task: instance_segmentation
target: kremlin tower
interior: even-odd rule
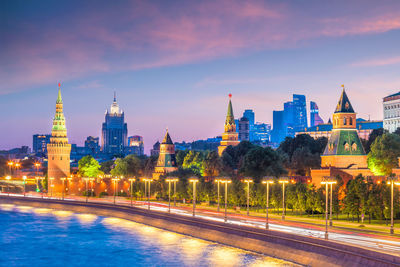
[[[343,90],[335,111],[332,118],[333,127],[332,132],[327,145],[323,154],[321,157],[321,166],[324,167],[349,168],[367,168],[367,157],[357,132],[356,123],[356,115],[350,102],[343,86]]]
[[[153,179],[157,179],[161,176],[159,175],[164,175],[170,172],[176,171],[178,169],[177,167],[175,153],[175,145],[174,145],[170,136],[167,129],[164,139],[160,145],[160,149],[159,156],[156,167],[155,166],[155,171],[153,174]]]
[[[70,158],[71,146],[68,142],[67,134],[67,130],[65,124],[65,118],[63,112],[63,104],[61,94],[61,88],[59,82],[59,88],[58,95],[56,103],[56,112],[53,121],[52,131],[51,135],[50,142],[47,146],[48,158],[48,178],[54,178],[54,180],[50,183],[54,185],[53,192],[59,193],[62,191],[61,182],[60,178],[67,177],[70,175]]]
[[[226,147],[230,146],[235,146],[239,144],[238,138],[238,134],[236,131],[236,126],[234,118],[232,105],[231,100],[232,95],[230,93],[229,96],[229,101],[227,114],[224,128],[224,132],[222,135],[222,139],[218,148],[218,154],[221,156]]]

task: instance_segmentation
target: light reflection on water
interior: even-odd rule
[[[188,266],[294,266],[291,263],[257,254],[167,231],[126,220],[109,217],[102,217],[90,214],[76,214],[69,211],[65,211],[0,204],[0,246],[9,248],[5,250],[0,250],[0,265],[23,266],[58,266],[68,264],[68,266],[80,266],[84,265],[95,266]]]

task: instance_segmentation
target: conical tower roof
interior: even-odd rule
[[[353,108],[346,93],[344,87],[340,98],[336,108],[335,113],[355,113]]]
[[[164,138],[162,142],[162,144],[173,144],[172,140],[169,134],[168,130],[167,130]]]
[[[230,124],[234,123],[234,118],[232,104],[231,99],[232,95],[230,93],[229,95],[229,100],[227,113],[226,120],[225,124]]]
[[[60,83],[57,85],[59,86],[58,95],[56,102],[57,103],[61,103],[62,104],[61,88],[61,87]]]

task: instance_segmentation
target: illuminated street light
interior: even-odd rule
[[[169,200],[169,205],[168,212],[170,212],[171,204],[171,194],[170,196],[171,190],[171,184],[173,181],[174,185],[174,206],[176,206],[176,200],[175,202],[176,196],[175,197],[176,193],[176,182],[180,180],[176,178],[168,178],[167,177],[166,182],[168,182],[169,186],[168,192]]]
[[[117,191],[118,181],[121,179],[117,177],[113,178],[112,179],[112,180],[114,184],[114,206],[116,203],[116,197]]]
[[[17,162],[17,163],[14,164],[16,171],[16,176],[18,176],[18,170],[21,166],[21,164]]]
[[[336,181],[334,177],[330,177],[328,176],[323,178],[321,182],[322,185],[325,184],[326,196],[326,205],[325,214],[326,224],[325,235],[325,239],[328,239],[328,205],[329,187],[327,186],[334,184],[336,184]]]
[[[38,162],[34,163],[34,164],[36,171],[36,176],[38,176],[38,170],[41,165],[39,162]]]
[[[10,162],[7,162],[8,167],[9,165],[9,175],[12,176],[12,168],[14,164],[14,162],[13,161],[8,161]]]
[[[148,196],[147,194],[148,200],[148,208],[150,211],[150,202],[151,186],[151,182],[154,180],[150,178],[142,178],[142,180],[145,184],[145,188],[146,187],[146,183],[148,183]]]
[[[50,183],[50,190],[51,188],[50,193],[51,191],[50,197],[52,198],[54,184],[53,183],[54,178],[52,176],[50,179],[49,177]]]
[[[230,179],[220,179],[220,182],[224,184],[225,184],[225,212],[224,221],[227,222],[227,196],[228,188],[228,184],[232,182],[231,181]]]
[[[394,235],[394,227],[393,212],[394,208],[393,207],[393,197],[394,185],[400,185],[400,183],[398,179],[394,176],[389,176],[387,182],[387,184],[391,185],[391,221],[390,234]]]
[[[72,179],[73,179],[71,174],[71,177],[70,177],[66,179],[67,181],[67,185],[65,195],[68,195],[70,184],[72,183]]]
[[[217,184],[217,210],[219,213],[220,209],[220,184],[223,179],[215,179],[215,181]]]
[[[286,219],[285,218],[285,184],[289,183],[289,179],[286,177],[282,177],[280,178],[279,179],[279,183],[283,184],[282,185],[282,197],[283,201],[282,206],[282,220]]]
[[[199,181],[197,178],[191,178],[190,177],[189,182],[193,183],[193,217],[195,216],[196,200],[196,183],[200,182]]]
[[[23,194],[25,198],[26,192],[26,184],[27,176],[23,176],[22,180],[23,178],[23,180],[24,189]]]
[[[59,179],[62,181],[62,200],[64,200],[64,196],[65,186],[65,180],[68,179],[64,177]]]
[[[261,182],[264,184],[266,184],[266,228],[268,231],[269,227],[269,185],[274,183],[273,179],[270,177],[265,177],[265,179]]]
[[[242,181],[246,183],[247,183],[247,216],[249,216],[249,201],[250,195],[249,197],[250,187],[250,183],[251,183],[254,181],[250,178],[246,178]]]
[[[131,202],[131,206],[133,206],[133,182],[137,181],[136,180],[135,178],[131,178],[127,179],[130,181],[130,188]]]
[[[7,189],[8,193],[8,197],[10,195],[10,191],[9,180],[11,180],[11,176],[6,176],[6,180],[8,180],[7,185],[8,191]]]

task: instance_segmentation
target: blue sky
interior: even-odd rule
[[[272,123],[272,111],[281,109],[284,101],[290,101],[293,93],[305,94],[308,99],[318,103],[321,115],[326,122],[330,116],[340,95],[340,85],[345,84],[351,103],[360,117],[382,120],[382,97],[400,90],[400,1],[335,1],[257,1],[157,1],[67,1],[2,1],[0,15],[0,115],[0,150],[32,144],[32,134],[50,132],[57,93],[57,83],[61,82],[70,143],[82,145],[87,135],[100,136],[101,124],[104,120],[104,111],[111,105],[114,89],[121,108],[125,111],[129,135],[143,135],[147,152],[155,141],[162,139],[167,126],[174,141],[203,139],[221,134],[227,107],[228,94],[232,93],[235,116],[239,117],[245,108],[255,109],[256,121]]]

